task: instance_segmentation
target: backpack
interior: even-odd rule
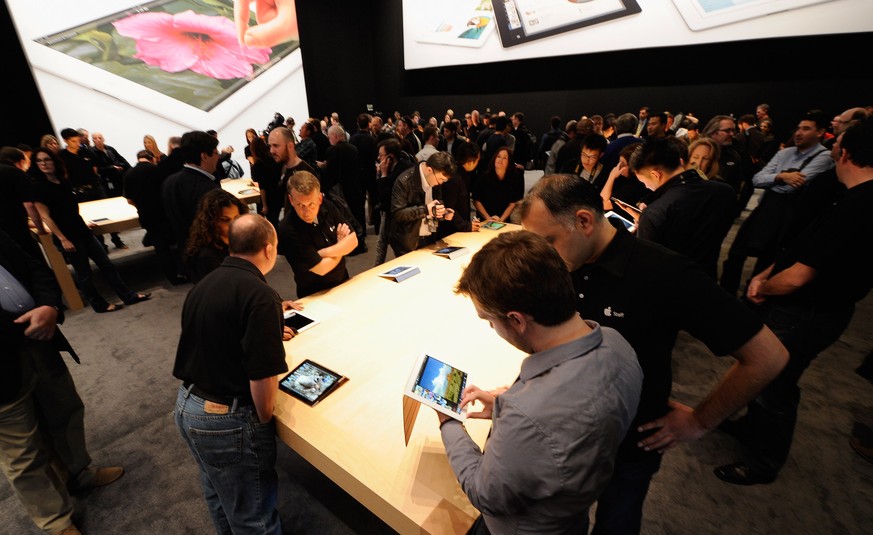
[[[244,172],[242,167],[239,163],[232,159],[228,159],[220,163],[224,169],[225,173],[225,177],[231,179],[240,178],[244,176]]]

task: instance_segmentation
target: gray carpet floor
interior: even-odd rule
[[[96,466],[123,464],[127,472],[118,482],[75,498],[76,522],[88,534],[157,533],[172,535],[213,533],[199,484],[196,466],[173,424],[172,411],[178,382],[170,375],[178,338],[181,306],[190,285],[173,287],[163,281],[154,253],[141,245],[143,230],[122,233],[130,248],[124,251],[112,249],[111,257],[132,289],[152,292],[152,299],[111,314],[95,314],[90,308],[70,315],[62,328],[81,357],[82,365],[68,364],[85,405],[87,441]],[[849,449],[848,439],[855,423],[873,426],[873,386],[852,372],[873,345],[873,299],[869,296],[859,306],[851,325],[838,342],[819,356],[800,381],[803,390],[799,419],[790,459],[777,481],[765,486],[739,487],[720,482],[712,473],[713,467],[737,460],[742,450],[728,437],[718,432],[670,450],[652,483],[644,514],[643,534],[867,534],[873,525],[873,466]],[[279,443],[280,511],[286,533],[315,534],[380,534],[394,532],[287,447]],[[682,334],[674,352],[674,398],[692,405],[701,399],[730,364],[730,358],[716,359],[698,342]],[[0,483],[0,535],[38,534],[4,478]],[[288,264],[281,258],[267,280],[286,299],[296,298],[293,277]],[[376,241],[371,231],[367,238],[369,253],[350,258],[350,272],[354,275],[372,267]]]

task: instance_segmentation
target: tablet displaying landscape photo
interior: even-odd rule
[[[634,14],[640,13],[641,10],[636,0],[492,0],[502,46],[507,47],[519,45],[527,42],[597,24]]]
[[[405,395],[433,408],[442,413],[462,421],[466,418],[466,409],[461,409],[460,405],[464,389],[467,383],[467,373],[437,358],[422,352],[417,358],[404,390]]]

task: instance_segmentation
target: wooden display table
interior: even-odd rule
[[[423,350],[469,373],[470,383],[488,389],[513,383],[525,355],[500,338],[485,321],[478,318],[470,299],[453,294],[455,284],[474,253],[499,232],[520,229],[515,225],[507,225],[503,230],[453,234],[445,242],[470,248],[468,255],[452,260],[431,254],[434,248],[416,251],[358,275],[337,288],[303,299],[303,304],[312,303],[313,312],[320,303],[330,304],[336,313],[284,344],[290,370],[308,358],[348,377],[349,381],[313,408],[280,391],[275,413],[278,437],[399,533],[463,534],[479,514],[465,496],[449,466],[434,411],[424,406],[410,435],[409,446],[404,446],[403,397],[402,391],[417,356]],[[417,265],[422,272],[398,284],[377,274],[401,265]],[[474,440],[482,447],[490,427],[490,421],[468,420],[466,426]]]

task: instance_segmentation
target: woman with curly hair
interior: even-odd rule
[[[209,273],[220,266],[224,259],[229,254],[228,247],[228,230],[231,222],[239,216],[249,212],[248,207],[240,200],[233,195],[222,189],[213,189],[205,194],[201,199],[191,229],[185,251],[185,262],[191,279],[195,284]]]

